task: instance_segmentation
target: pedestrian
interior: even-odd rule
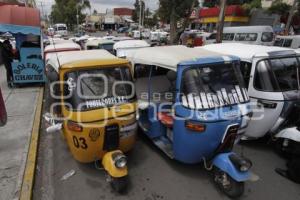
[[[12,46],[9,41],[10,40],[5,40],[3,43],[2,56],[3,62],[5,66],[6,70],[7,83],[10,88],[13,86],[13,76],[12,67],[11,62],[12,64],[13,58]]]
[[[2,55],[3,44],[0,40],[0,66],[3,62]]]

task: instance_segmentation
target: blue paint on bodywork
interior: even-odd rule
[[[237,169],[234,165],[229,158],[230,155],[235,153],[223,153],[215,156],[213,160],[213,165],[225,172],[231,177],[238,182],[243,182],[249,180],[250,176],[250,174],[247,170],[247,172],[242,172]]]

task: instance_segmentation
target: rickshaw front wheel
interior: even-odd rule
[[[243,195],[244,191],[244,182],[238,182],[232,178],[227,174],[218,170],[218,171],[215,172],[215,181],[216,181],[219,188],[229,197],[234,199],[239,197]]]
[[[128,185],[128,176],[123,176],[125,177],[121,177],[117,178],[111,177],[111,181],[110,183],[113,190],[119,193],[123,193],[127,191]]]

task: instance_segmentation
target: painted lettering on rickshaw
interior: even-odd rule
[[[17,75],[21,74],[23,70],[27,69],[31,69],[35,70],[38,74],[42,74],[43,73],[43,69],[38,65],[33,63],[27,63],[25,64],[21,64],[16,67],[18,68],[14,70],[14,74],[18,74]]]
[[[126,103],[127,101],[127,99],[126,98],[122,96],[117,96],[119,97],[112,97],[100,99],[94,100],[85,101],[87,102],[85,104],[87,108],[88,109],[92,108],[105,107],[109,105],[114,105],[122,103]]]

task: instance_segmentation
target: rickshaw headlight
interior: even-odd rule
[[[114,163],[116,167],[120,169],[126,167],[127,163],[127,161],[126,156],[122,154],[120,154],[116,155],[113,159],[114,159]]]
[[[72,121],[68,121],[67,124],[68,131],[69,130],[76,132],[82,132],[83,128],[82,126],[81,126],[77,123]]]
[[[198,122],[192,121],[186,121],[185,123],[185,127],[190,130],[193,131],[200,132],[204,132],[206,130],[206,126],[205,125]]]
[[[248,159],[237,155],[235,154],[231,154],[229,157],[229,158],[233,164],[239,171],[244,172],[248,171],[252,166],[252,162]]]
[[[240,166],[240,171],[245,172],[249,170],[251,168],[252,164],[251,162],[247,161]]]

